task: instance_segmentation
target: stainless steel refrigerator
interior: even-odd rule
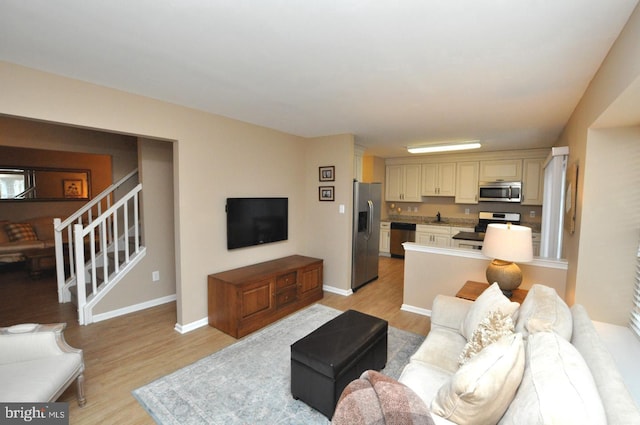
[[[351,287],[354,292],[360,287],[378,278],[379,239],[380,235],[381,189],[381,183],[361,183],[354,180],[353,189],[354,200],[353,207],[353,236],[352,259],[352,277]]]

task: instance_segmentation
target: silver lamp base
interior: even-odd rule
[[[489,284],[496,282],[505,296],[509,298],[513,295],[513,290],[518,288],[522,281],[522,273],[520,268],[514,263],[496,259],[494,259],[489,265],[486,270],[486,277]]]

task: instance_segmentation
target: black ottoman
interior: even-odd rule
[[[333,415],[337,402],[344,388],[353,380],[358,378],[366,370],[373,369],[378,371],[385,367],[387,358],[387,338],[388,322],[384,320],[353,310],[348,310],[291,345],[291,393],[295,399],[300,399],[330,419]]]

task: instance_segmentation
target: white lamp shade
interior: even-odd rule
[[[533,260],[532,235],[531,227],[507,224],[488,224],[485,236],[483,243],[482,252],[485,256],[496,259],[513,262],[527,262]]]

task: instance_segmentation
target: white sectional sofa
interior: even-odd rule
[[[553,289],[542,285],[534,285],[522,305],[508,302],[495,283],[474,302],[442,295],[436,298],[432,309],[431,330],[400,376],[399,381],[409,387],[426,403],[436,424],[563,424],[614,424],[640,424],[640,411],[631,397],[611,356],[603,345],[584,308],[576,304],[570,309]],[[460,365],[462,351],[478,352]],[[502,332],[509,324],[513,330]]]
[[[82,350],[71,347],[66,342],[62,333],[67,324],[60,323],[51,325],[29,324],[22,324],[0,329],[0,402],[48,402],[55,401],[75,381],[77,385],[77,399],[80,406],[84,405],[86,401],[84,393],[84,363]]]

